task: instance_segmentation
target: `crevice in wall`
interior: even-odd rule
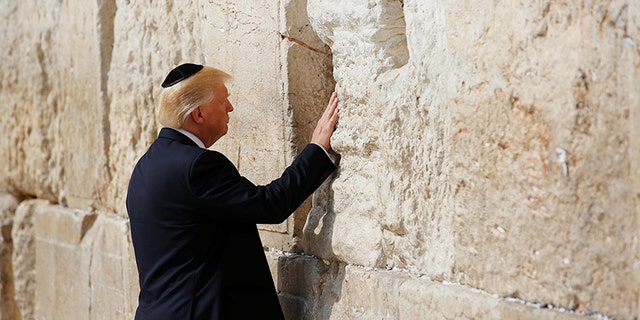
[[[584,306],[570,308],[554,305],[550,303],[539,301],[530,301],[513,296],[502,296],[498,294],[488,292],[482,289],[460,283],[433,279],[427,275],[414,273],[402,268],[391,268],[387,267],[383,268],[375,268],[362,266],[353,264],[347,266],[360,268],[372,272],[389,272],[405,274],[408,278],[415,278],[435,283],[438,283],[446,286],[461,287],[471,292],[506,302],[517,303],[536,309],[546,309],[560,313],[591,317],[601,320],[614,320],[615,317],[608,316],[599,312],[591,312],[585,311]]]
[[[81,228],[80,239],[84,239],[84,238],[87,233],[93,226],[98,217],[98,214],[88,214],[83,217]]]
[[[279,1],[279,28],[277,32],[280,42],[280,79],[282,98],[288,105],[282,116],[285,121],[283,128],[283,139],[286,144],[285,148],[290,150],[285,156],[284,163],[289,163],[308,143],[318,119],[322,113],[335,87],[335,80],[333,76],[332,53],[331,49],[322,42],[315,30],[311,25],[307,4],[307,0],[299,1]],[[312,206],[309,199],[300,206],[289,220],[288,225],[289,238],[286,250],[301,251],[304,247],[304,226]]]
[[[115,0],[109,0],[105,1],[97,1],[97,32],[100,51],[100,96],[103,109],[102,114],[103,144],[103,148],[107,156],[105,159],[106,174],[108,175],[107,180],[111,182],[109,150],[111,146],[111,130],[110,117],[111,99],[108,86],[109,80],[109,72],[112,59],[114,44],[114,27],[115,17],[117,10],[117,5]],[[104,187],[108,186],[107,182]]]
[[[99,217],[98,214],[90,214],[83,217],[80,242],[82,247],[87,247],[83,250],[86,252],[86,267],[88,271],[88,275],[86,278],[87,283],[86,288],[90,296],[87,300],[87,314],[92,315],[96,298],[94,294],[96,285],[94,282],[94,265],[96,259],[96,255],[100,254],[97,243],[98,241],[96,235],[100,235],[103,230],[103,223],[95,223]],[[91,232],[91,236],[87,234]]]
[[[303,41],[299,39],[292,37],[285,33],[279,33],[281,39],[285,39],[302,46],[303,47],[312,51],[315,52],[328,56],[332,55],[331,54],[330,52],[327,52],[323,50],[315,48],[307,44]]]
[[[381,9],[380,17],[378,23],[379,29],[371,36],[371,41],[376,44],[383,53],[381,62],[386,65],[390,64],[392,69],[400,68],[408,63],[409,55],[406,34],[406,24],[404,12],[404,5],[403,1],[392,1],[386,3]]]
[[[443,284],[449,286],[459,286],[478,294],[481,294],[489,297],[507,302],[517,303],[525,305],[532,308],[541,309],[546,309],[560,313],[591,317],[601,320],[612,320],[616,319],[598,312],[589,312],[557,306],[552,304],[538,301],[534,302],[515,297],[508,297],[490,293],[481,289],[458,283],[433,280],[426,276],[426,280]]]
[[[571,309],[549,303],[537,301],[528,301],[520,298],[514,297],[503,296],[464,284],[456,283],[443,280],[435,280],[424,274],[416,274],[405,269],[385,267],[379,268],[369,267],[356,264],[325,260],[314,255],[284,252],[276,250],[272,250],[281,257],[279,261],[279,272],[285,271],[283,277],[292,276],[294,273],[290,270],[286,271],[286,266],[297,259],[310,259],[318,261],[321,267],[323,276],[316,280],[320,282],[318,289],[315,293],[319,296],[305,297],[316,299],[321,298],[320,302],[326,302],[327,296],[334,295],[337,300],[330,302],[334,303],[339,300],[342,289],[342,284],[345,280],[345,269],[355,268],[365,272],[369,272],[377,274],[388,274],[391,279],[406,278],[454,288],[460,288],[472,294],[508,303],[517,303],[533,309],[546,310],[563,314],[590,317],[601,320],[613,320],[616,318],[597,312],[591,312],[584,309]],[[280,279],[278,288],[284,291],[278,294],[284,296],[291,295],[285,290],[295,290],[296,288],[291,286],[286,279]],[[310,310],[314,308],[307,301],[303,301]],[[304,268],[300,270],[293,270],[297,272],[303,272]],[[292,294],[299,299],[305,298]],[[496,308],[495,305],[486,308]],[[327,287],[328,293],[323,288]],[[308,282],[304,285],[310,285]],[[314,309],[314,312],[320,311]]]
[[[13,226],[12,223],[1,225],[2,242],[0,245],[1,268],[0,279],[0,295],[1,299],[0,304],[0,314],[3,319],[21,319],[19,309],[15,297],[15,292],[13,266],[11,259],[14,248],[11,234]]]

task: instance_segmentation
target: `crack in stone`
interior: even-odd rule
[[[279,33],[282,39],[286,39],[299,45],[303,46],[303,47],[315,52],[325,55],[329,56],[330,54],[326,52],[319,49],[315,48],[296,38],[292,37],[285,33]]]

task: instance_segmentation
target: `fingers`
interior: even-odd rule
[[[331,109],[329,114],[329,118],[328,120],[330,124],[331,130],[332,132],[335,128],[335,124],[336,124],[339,117],[339,111],[337,107],[338,101],[337,97],[336,95],[336,99],[331,101]]]
[[[324,112],[318,121],[316,127],[312,136],[312,142],[317,143],[321,145],[327,150],[331,149],[330,140],[332,135],[336,124],[339,117],[339,112],[338,105],[339,101],[337,93],[333,92],[330,98],[330,100]]]
[[[322,116],[321,115],[321,119],[328,119],[337,107],[338,101],[337,93],[333,92],[330,98],[330,100]]]
[[[338,105],[339,100],[336,93],[334,92],[331,97],[330,101],[323,116],[323,121],[326,125],[329,132],[333,133],[336,124],[339,116],[337,105]]]
[[[339,100],[336,92],[333,92],[330,98],[329,105],[331,109],[335,109],[337,105]]]
[[[330,100],[324,113],[323,116],[325,119],[330,120],[336,113],[337,115],[337,107],[339,100],[336,92],[333,92],[331,96]]]
[[[338,113],[337,102],[336,105],[334,108],[330,118],[330,121],[334,124],[336,123],[339,117],[339,111]]]

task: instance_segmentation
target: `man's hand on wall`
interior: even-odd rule
[[[334,91],[331,96],[330,100],[323,114],[318,121],[317,125],[312,135],[311,143],[315,143],[320,145],[327,151],[331,151],[331,146],[330,141],[336,125],[338,118],[339,109],[337,107],[339,100],[337,95]]]

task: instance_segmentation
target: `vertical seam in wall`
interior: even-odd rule
[[[287,134],[288,126],[292,124],[288,113],[290,106],[287,105],[289,100],[287,95],[288,91],[287,84],[285,80],[288,76],[287,59],[287,53],[283,50],[284,40],[278,37],[279,41],[277,46],[278,68],[279,69],[276,86],[277,85],[280,96],[282,121],[283,122],[282,131],[283,150],[285,150],[282,161],[285,167],[291,162],[296,150],[292,150],[292,145],[295,149],[291,141],[287,139]],[[276,35],[281,34],[286,28],[286,5],[282,0],[278,0],[277,4],[278,8],[277,12],[278,30],[275,30]]]
[[[109,93],[109,72],[112,59],[114,44],[114,23],[117,6],[115,0],[96,0],[97,10],[97,31],[100,59],[100,100],[103,108],[102,113],[103,147],[105,154],[105,169],[107,181],[105,183],[102,191],[107,188],[112,178],[110,167],[111,163],[110,149],[111,143],[110,107],[111,101]]]

